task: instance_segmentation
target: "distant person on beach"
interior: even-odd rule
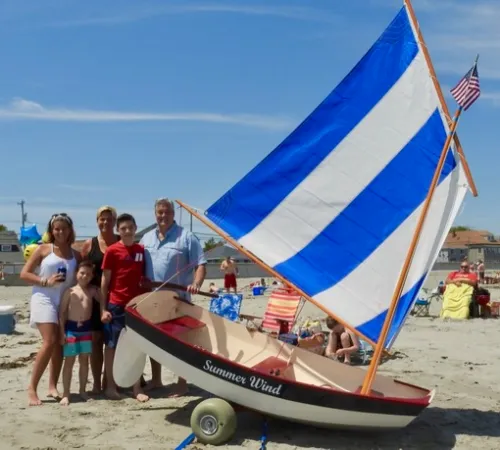
[[[104,392],[108,398],[118,400],[122,398],[118,392],[113,373],[114,356],[120,333],[125,326],[125,307],[133,299],[144,292],[141,286],[141,281],[144,275],[144,248],[134,242],[137,228],[134,216],[125,213],[120,215],[116,220],[120,241],[109,246],[105,252],[102,265],[101,302],[101,319],[104,324],[105,358],[106,388]],[[140,379],[133,387],[134,397],[141,402],[146,402],[150,398],[143,392]]]
[[[77,285],[66,290],[62,299],[59,316],[59,322],[61,333],[61,341],[63,348],[64,365],[63,370],[63,396],[60,404],[64,406],[69,405],[70,389],[74,364],[77,357],[79,362],[79,395],[83,400],[87,400],[86,387],[88,379],[89,359],[92,349],[92,323],[93,301],[99,300],[99,289],[89,284],[94,274],[94,268],[92,262],[85,260],[79,264],[76,276]]]
[[[482,260],[478,260],[477,265],[477,270],[479,278],[480,283],[484,283],[485,279],[485,266],[483,261]]]
[[[82,249],[82,258],[91,261],[94,266],[94,274],[90,284],[100,289],[102,277],[102,264],[105,252],[109,246],[119,241],[120,237],[114,233],[117,215],[115,208],[107,205],[98,208],[96,217],[99,234],[85,242]],[[93,388],[91,392],[94,394],[100,394],[106,383],[106,377],[103,373],[104,347],[103,325],[101,318],[100,306],[98,302],[94,300],[92,307],[92,316],[91,320],[92,332],[92,344],[91,367],[93,378]]]
[[[327,327],[331,330],[327,345],[325,351],[325,356],[334,359],[343,358],[345,364],[351,364],[351,356],[354,352],[358,351],[360,347],[360,343],[358,338],[352,331],[347,329],[337,321],[331,317],[327,317],[326,322]]]
[[[229,294],[231,289],[233,287],[235,295],[237,292],[237,282],[238,268],[235,260],[229,256],[221,263],[220,269],[224,274],[224,287]]]
[[[29,406],[37,406],[42,404],[37,393],[38,384],[50,360],[48,396],[56,399],[60,398],[57,386],[63,359],[59,323],[59,309],[62,296],[65,290],[75,284],[75,276],[76,268],[80,260],[80,254],[71,247],[75,240],[75,233],[72,220],[66,213],[52,215],[47,227],[48,243],[40,245],[34,252],[21,271],[20,278],[33,285],[32,295],[30,305],[30,326],[38,329],[42,338],[42,345],[36,356],[28,390]],[[38,274],[34,273],[39,269]]]
[[[143,236],[140,242],[144,247],[146,263],[146,278],[152,283],[150,287],[157,287],[169,282],[187,287],[187,292],[176,290],[179,297],[189,302],[192,294],[198,293],[204,281],[206,274],[206,260],[199,240],[193,233],[178,225],[175,219],[175,209],[174,204],[169,198],[161,198],[155,201],[154,209],[157,225],[155,229],[150,231]],[[148,386],[149,389],[159,388],[163,386],[161,378],[161,364],[150,358],[152,374],[152,378]],[[177,397],[187,393],[187,383],[185,379],[179,378],[175,391],[169,397]]]
[[[209,292],[214,294],[218,294],[219,293],[219,289],[215,284],[214,282],[211,282],[209,286]]]

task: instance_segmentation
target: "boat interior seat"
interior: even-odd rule
[[[135,308],[140,315],[153,324],[159,324],[164,322],[173,320],[184,315],[182,312],[180,312],[178,307],[168,303],[159,301],[154,298],[152,298],[136,303]]]
[[[174,335],[178,335],[188,331],[199,329],[205,327],[206,325],[205,323],[199,320],[187,315],[183,315],[156,325],[165,332]]]
[[[265,374],[277,376],[284,376],[284,372],[289,368],[288,362],[282,359],[272,356],[270,356],[261,361],[251,368],[255,370]]]

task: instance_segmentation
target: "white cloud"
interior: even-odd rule
[[[5,106],[0,106],[0,120],[28,120],[74,122],[148,122],[159,121],[163,122],[178,121],[200,122],[238,125],[273,130],[289,129],[297,122],[287,117],[246,114],[227,114],[196,112],[176,112],[166,113],[113,111],[78,109],[72,109],[53,107],[45,107],[38,103],[20,98],[16,98],[9,104]]]
[[[481,79],[494,80],[500,80],[500,59],[498,55],[500,48],[500,1],[496,0],[413,0],[412,2],[424,37],[437,71],[444,74],[463,76],[472,66],[476,54],[480,54],[479,73]],[[403,4],[402,0],[370,0],[373,4],[397,10]]]
[[[201,3],[197,4],[180,3],[148,8],[143,8],[127,12],[123,12],[119,11],[106,15],[76,19],[65,20],[46,24],[50,27],[106,26],[119,25],[138,21],[160,16],[178,14],[207,13],[221,13],[262,16],[271,16],[294,20],[309,21],[332,23],[337,21],[337,16],[326,11],[305,7],[257,5],[258,4],[238,5],[231,3]]]

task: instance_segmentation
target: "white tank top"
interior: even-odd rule
[[[59,267],[66,267],[66,279],[63,283],[59,283],[52,287],[33,286],[32,292],[32,296],[37,298],[39,300],[49,301],[57,307],[59,306],[64,291],[69,287],[75,285],[76,281],[76,272],[77,262],[74,253],[71,259],[68,260],[60,257],[55,254],[53,244],[52,247],[52,251],[41,262],[38,272],[39,276],[47,279],[58,271]]]

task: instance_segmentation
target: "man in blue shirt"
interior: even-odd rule
[[[140,242],[145,247],[145,265],[146,277],[153,282],[178,284],[186,287],[188,291],[176,291],[179,296],[187,301],[191,301],[191,295],[199,292],[206,275],[206,260],[200,242],[194,234],[180,226],[174,221],[175,213],[174,203],[167,198],[161,198],[156,201],[154,205],[157,227],[144,235]],[[150,388],[162,387],[161,374],[161,365],[150,357],[152,373]],[[187,381],[179,377],[176,391],[170,397],[175,397],[183,395],[187,392]]]

